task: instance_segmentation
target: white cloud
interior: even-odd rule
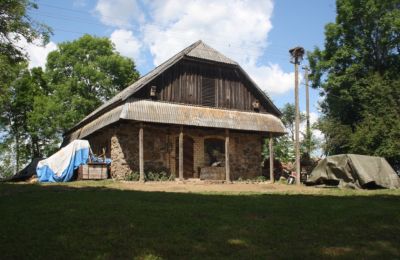
[[[271,94],[281,94],[293,88],[294,73],[285,73],[278,64],[259,65],[257,62],[267,46],[267,35],[272,28],[271,19],[273,5],[272,1],[187,1],[183,6],[179,0],[171,0],[169,1],[156,1],[151,7],[150,17],[152,21],[144,26],[144,41],[149,47],[154,59],[154,65],[158,65],[174,54],[195,41],[201,39],[222,53],[238,62],[249,74],[260,87]]]
[[[99,15],[100,21],[106,25],[119,27],[120,28],[124,28],[131,27],[135,21],[144,21],[144,13],[140,6],[138,2],[134,0],[99,0],[95,8],[95,12]]]
[[[154,57],[154,63],[157,65],[190,44],[200,39],[242,64],[249,63],[256,63],[257,59],[263,52],[263,50],[266,46],[268,32],[273,28],[270,19],[272,13],[273,5],[271,1],[216,1],[208,0],[198,1],[192,0],[180,5],[173,1],[158,1],[152,5],[150,13],[151,22],[147,23],[144,27],[144,40],[150,46],[150,50]]]
[[[254,80],[261,88],[265,90],[270,94],[280,94],[284,93],[293,88],[294,84],[294,73],[288,73],[284,72],[278,64],[271,64],[267,66],[258,66],[258,67],[253,64],[247,64],[244,68],[251,76]]]
[[[268,53],[268,34],[272,28],[271,18],[273,10],[273,0],[260,1],[248,0],[221,0],[217,1],[211,0],[187,0],[183,2],[179,0],[158,0],[146,2],[146,8],[141,8],[143,3],[138,0],[98,0],[96,11],[100,14],[100,18],[103,23],[121,28],[126,28],[135,25],[139,29],[142,48],[148,50],[153,58],[153,65],[158,65],[192,43],[200,39],[206,43],[240,64],[262,89],[273,95],[278,95],[286,92],[294,87],[294,75],[285,71],[277,64],[260,64],[260,57]]]
[[[136,62],[138,62],[141,60],[140,56],[140,52],[142,45],[140,41],[133,35],[132,31],[127,30],[123,29],[117,29],[111,34],[110,39],[115,45],[117,51],[122,55],[131,58]]]
[[[311,126],[318,121],[319,117],[319,115],[318,114],[314,112],[310,112],[310,122]],[[320,140],[323,139],[324,139],[324,135],[320,130],[316,129],[314,129],[313,132],[312,132],[315,137]]]
[[[44,46],[41,45],[39,40],[35,41],[32,43],[28,43],[25,38],[21,37],[21,39],[15,44],[18,46],[23,49],[23,50],[26,54],[29,60],[29,68],[37,67],[41,67],[44,68],[46,63],[48,53],[57,49],[57,45],[53,42],[50,41],[49,43]]]

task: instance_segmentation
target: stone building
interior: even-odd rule
[[[64,134],[64,145],[75,139],[89,139],[93,152],[98,154],[105,149],[106,155],[112,159],[111,174],[113,178],[122,179],[130,172],[137,171],[143,180],[147,169],[165,169],[180,179],[194,178],[222,180],[233,180],[239,178],[251,178],[261,175],[262,158],[261,153],[264,138],[284,134],[284,128],[280,118],[281,113],[267,96],[238,64],[199,40],[160,65],[105,103]]]

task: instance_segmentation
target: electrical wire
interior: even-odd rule
[[[90,21],[86,19],[84,19],[73,17],[68,17],[64,16],[59,18],[51,14],[47,13],[44,13],[43,16],[55,19],[57,19],[61,20],[60,18],[64,18],[62,19],[70,21],[75,22],[74,19],[78,19],[82,21],[87,21],[84,23],[89,24],[101,26],[105,26],[103,24]],[[81,13],[87,15],[91,15],[90,12],[85,11],[81,11],[49,4],[40,3],[40,5],[61,10],[69,11],[70,12]],[[269,45],[271,46],[266,46],[269,50],[284,51],[285,53],[285,58],[287,58],[286,52],[289,51],[284,48],[279,46]],[[152,31],[158,33],[159,31],[155,28],[161,28],[165,26],[155,24],[151,24],[153,28],[148,27],[147,26],[146,31]],[[174,29],[175,32],[167,32],[170,34],[175,35],[175,37],[179,38],[178,34],[181,35],[182,33],[186,33],[188,31]],[[237,48],[239,49],[243,47],[241,46],[229,43],[226,43],[226,41],[222,41],[224,42],[220,42],[225,46],[228,45],[228,47]],[[260,44],[256,44],[246,43],[245,46],[248,47],[256,48],[260,48]],[[102,15],[103,17],[115,19],[117,17]],[[219,41],[214,39],[219,37],[217,36],[213,36],[213,42],[217,42]]]

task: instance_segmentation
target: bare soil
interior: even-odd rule
[[[175,181],[161,182],[148,182],[142,183],[138,182],[118,181],[105,184],[109,188],[113,188],[125,190],[131,190],[155,192],[168,192],[191,193],[225,193],[229,194],[264,193],[269,194],[273,193],[282,194],[286,194],[335,195],[368,195],[381,194],[400,195],[400,190],[377,190],[373,191],[369,190],[357,190],[320,187],[311,187],[303,185],[289,185],[284,183],[256,182],[215,183],[202,181],[189,181],[179,182]],[[86,186],[84,182],[76,186]]]

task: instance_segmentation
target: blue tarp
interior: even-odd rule
[[[80,165],[87,164],[89,157],[89,152],[90,148],[89,144],[87,140],[75,140],[65,147],[50,157],[46,159],[39,162],[36,170],[38,178],[40,182],[67,182],[72,179],[74,170],[78,168]]]

